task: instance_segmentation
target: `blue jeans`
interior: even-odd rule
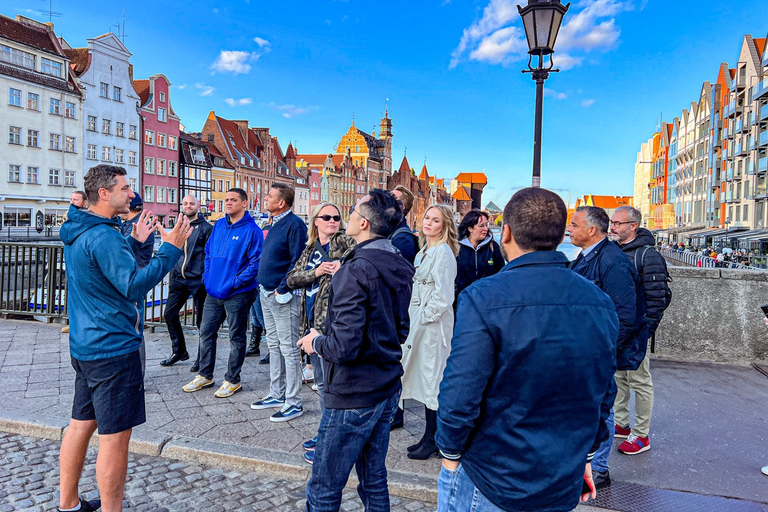
[[[314,372],[314,380],[318,390],[319,400],[321,408],[321,412],[324,412],[325,408],[324,399],[324,379],[323,360],[316,354],[312,354],[309,356]]]
[[[456,471],[451,471],[441,467],[438,479],[438,503],[437,512],[504,512],[492,503],[476,488],[474,484],[464,471],[461,463]]]
[[[605,472],[609,470],[608,460],[610,455],[613,444],[615,431],[614,418],[614,410],[612,407],[610,413],[606,421],[606,425],[608,429],[609,435],[608,439],[602,443],[596,452],[592,461],[591,464],[592,469],[602,472]]]
[[[249,311],[257,290],[236,294],[225,300],[217,299],[208,294],[203,310],[203,318],[200,329],[200,367],[199,374],[208,379],[213,379],[216,357],[216,343],[218,335],[218,331],[226,316],[229,327],[230,350],[225,380],[233,384],[240,383],[240,374],[245,357],[246,345],[246,335]]]
[[[306,512],[339,512],[342,500],[342,493],[353,466],[356,470],[359,483],[357,490],[367,512],[389,512],[390,508],[385,461],[389,445],[390,423],[401,394],[397,392],[387,399],[374,406],[360,409],[325,409],[320,423],[311,479],[307,485]]]
[[[264,321],[263,314],[260,301],[260,294],[257,289],[255,295],[255,299],[251,308],[251,322],[254,329],[259,327],[264,328]]]

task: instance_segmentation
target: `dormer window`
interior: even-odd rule
[[[0,60],[30,69],[36,70],[36,55],[3,45],[0,45]]]

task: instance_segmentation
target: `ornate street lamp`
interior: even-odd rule
[[[548,78],[550,72],[559,72],[559,69],[553,69],[553,63],[552,56],[556,39],[564,16],[571,4],[562,5],[560,0],[529,0],[527,7],[518,6],[519,13],[523,20],[529,51],[528,69],[521,72],[531,74],[536,83],[535,131],[532,187],[540,187],[543,92],[544,81]],[[536,68],[531,65],[534,57],[538,57],[538,63]],[[546,55],[550,57],[548,67],[544,64]]]

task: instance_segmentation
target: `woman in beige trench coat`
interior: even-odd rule
[[[450,350],[454,321],[453,305],[455,280],[457,271],[456,256],[458,249],[457,233],[452,211],[445,206],[435,205],[427,209],[422,220],[421,237],[422,248],[416,256],[414,263],[415,271],[411,302],[409,309],[410,321],[410,332],[404,345],[402,362],[404,370],[402,381],[403,386],[401,400],[414,399],[425,404],[426,430],[420,442],[408,448],[408,457],[414,459],[427,459],[438,451],[435,442],[437,401],[439,388]]]

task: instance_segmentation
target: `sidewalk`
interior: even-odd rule
[[[652,365],[656,394],[650,451],[630,458],[615,451],[611,457],[611,479],[622,484],[636,484],[648,490],[673,490],[768,503],[768,479],[759,472],[768,462],[766,442],[768,379],[751,367],[653,360]],[[166,332],[152,333],[145,331],[147,350],[146,396],[148,422],[135,430],[133,450],[150,455],[159,455],[202,463],[217,463],[306,477],[310,469],[301,459],[301,442],[313,436],[320,416],[316,395],[307,384],[302,390],[306,414],[290,422],[276,424],[267,420],[272,410],[252,411],[249,404],[265,395],[268,389],[268,365],[258,365],[258,358],[247,358],[242,374],[243,390],[227,400],[213,397],[216,386],[189,395],[180,389],[195,375],[189,372],[191,360],[166,369],[158,364],[171,350]],[[68,356],[68,335],[59,333],[61,326],[28,321],[0,320],[0,429],[16,430],[26,424],[25,435],[56,438],[69,420],[73,388],[73,375]],[[393,431],[387,463],[394,494],[417,499],[433,499],[440,460],[412,461],[405,456],[407,446],[417,441],[423,429],[423,408],[415,403],[406,408],[405,429]],[[222,336],[215,375],[216,384],[222,381],[228,349],[228,338]],[[190,352],[196,347],[196,335],[188,333]],[[617,502],[622,485],[614,488]],[[599,499],[597,505],[614,508]]]

